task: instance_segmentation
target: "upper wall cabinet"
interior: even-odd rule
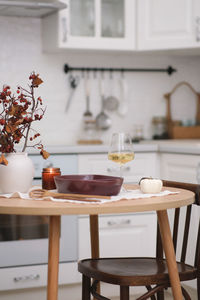
[[[169,0],[165,1],[151,0],[138,0],[138,50],[171,49],[191,48],[200,47],[200,0]]]
[[[63,0],[63,2],[67,4],[67,8],[62,10],[57,14],[51,15],[43,19],[43,32],[44,50],[69,49],[86,49],[109,50],[133,50],[135,46],[135,0],[73,0]]]

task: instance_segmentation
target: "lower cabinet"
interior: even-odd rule
[[[152,212],[147,213],[122,214],[118,215],[103,215],[99,217],[100,252],[100,257],[133,256],[150,256],[155,255],[156,222],[156,214]],[[157,153],[136,153],[133,161],[124,165],[123,172],[124,181],[128,183],[138,182],[142,177],[147,176],[158,177],[159,175],[158,158]],[[119,165],[108,160],[107,153],[102,154],[78,154],[78,166],[79,174],[98,174],[119,176]],[[91,257],[90,245],[89,222],[89,218],[85,216],[79,218],[79,259]]]
[[[100,250],[100,257],[104,257],[145,256],[155,256],[156,223],[157,219],[156,217],[156,213],[152,212],[146,213],[141,213],[113,215],[103,215],[99,217],[99,228]],[[90,240],[89,222],[89,218],[85,216],[81,216],[79,219],[79,259],[91,257]]]
[[[197,183],[197,174],[200,178],[200,174],[198,175],[197,169],[199,162],[200,164],[200,159],[199,155],[181,154],[176,154],[164,153],[160,155],[160,171],[161,177],[162,179],[166,179],[174,181],[179,181],[191,183]]]
[[[143,177],[146,176],[159,177],[158,157],[157,153],[136,153],[134,160],[124,165],[122,170],[122,174],[125,182],[136,183]],[[79,174],[98,174],[115,176],[119,176],[119,165],[109,160],[106,153],[102,154],[78,154],[78,166]]]
[[[197,183],[197,178],[199,177],[198,181],[200,182],[200,169],[198,172],[198,164],[200,163],[200,159],[199,155],[183,154],[168,153],[164,153],[160,155],[160,160],[161,178],[168,180],[184,182],[193,183]],[[189,239],[189,243],[188,243],[190,247],[188,248],[187,253],[186,259],[188,264],[192,264],[194,260],[194,255],[195,247],[192,246],[196,244],[197,231],[200,215],[200,213],[197,206],[192,212],[191,225],[194,230],[190,232]],[[196,280],[192,281],[189,281],[185,283],[187,285],[195,289],[196,289]],[[173,215],[171,211],[172,210],[168,210],[169,218],[171,225],[171,230],[173,227],[173,221],[172,223]],[[182,222],[182,214],[185,214],[185,207],[182,207],[180,215],[180,222]],[[179,235],[180,241],[183,237],[183,233]],[[183,224],[180,224],[179,227],[183,229]],[[180,258],[179,248],[177,250]],[[179,245],[179,239],[177,244]]]
[[[47,264],[33,265],[23,266],[8,268],[0,268],[0,276],[1,280],[0,293],[0,300],[1,298],[1,291],[6,291],[17,290],[19,291],[25,288],[28,292],[28,289],[32,288],[45,287],[47,284]],[[59,285],[72,284],[76,283],[80,281],[80,277],[77,271],[77,262],[70,262],[66,263],[60,263],[59,268]]]

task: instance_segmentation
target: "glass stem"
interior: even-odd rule
[[[120,177],[123,177],[123,166],[124,165],[120,164]],[[126,192],[127,191],[122,184],[121,191],[122,192]]]
[[[122,164],[120,164],[120,176],[121,178],[123,174],[122,173]]]

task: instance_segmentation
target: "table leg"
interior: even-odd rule
[[[91,249],[91,255],[93,259],[98,258],[99,258],[99,228],[98,219],[98,215],[90,215],[90,231]]]
[[[58,280],[59,260],[59,254],[60,234],[60,225],[61,217],[59,216],[50,216],[49,219],[49,237],[48,268],[48,273],[47,294],[47,300],[57,300],[58,298]]]
[[[98,259],[99,257],[99,228],[98,215],[90,215],[90,232],[91,250],[91,257],[94,259]],[[97,289],[97,293],[101,294],[100,293],[100,283],[98,283]],[[93,299],[95,300],[95,298]]]
[[[173,296],[175,300],[179,300],[183,299],[181,288],[178,271],[177,267],[176,260],[173,243],[170,229],[168,217],[166,209],[161,211],[157,211],[158,220],[159,224],[163,247],[165,254],[167,262],[168,269]]]

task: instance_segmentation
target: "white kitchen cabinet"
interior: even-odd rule
[[[171,153],[161,153],[160,158],[161,178],[168,180],[184,182],[193,183],[197,183],[197,167],[200,162],[200,156],[198,155]],[[199,211],[197,206],[192,210],[191,225],[192,231],[190,231],[189,240],[189,247],[187,251],[187,263],[193,264],[194,258],[195,252],[194,254],[195,249],[194,245],[196,244],[196,239],[199,220]],[[171,230],[173,227],[173,215],[172,210],[168,210],[169,220],[171,224]],[[184,236],[180,233],[178,241],[178,250],[177,252],[180,256],[180,248],[179,246],[182,241],[182,237]],[[180,217],[180,222],[184,222],[183,221],[183,214],[185,214],[186,208],[182,206]],[[196,281],[190,281],[185,284],[189,286],[196,289]],[[183,224],[181,223],[179,226],[181,232],[183,231]]]
[[[149,212],[147,213],[127,214],[103,216],[103,215],[99,217],[99,228],[100,250],[100,257],[116,257],[147,256],[151,256],[155,255],[156,221],[156,214],[153,212]],[[79,259],[91,257],[90,243],[89,228],[89,218],[84,216],[79,218]]]
[[[14,267],[10,268],[0,268],[0,272],[1,282],[0,291],[21,290],[23,289],[43,287],[47,285],[47,264],[35,265]],[[63,263],[59,265],[59,285],[68,284],[72,284],[76,283],[80,281],[80,275],[77,270],[77,262],[71,262],[67,263]],[[1,299],[1,294],[0,297]]]
[[[166,1],[148,0],[138,0],[138,12],[137,10],[138,17],[138,50],[170,49],[189,48],[200,47],[200,0],[170,0]]]
[[[135,153],[135,157],[134,160],[124,165],[122,173],[123,171],[124,182],[131,183],[137,183],[142,177],[146,176],[159,177],[158,157],[156,153]],[[106,153],[104,154],[78,154],[78,170],[79,174],[98,174],[115,176],[119,176],[119,165],[109,160]]]
[[[44,50],[48,51],[60,49],[86,49],[109,50],[131,50],[135,48],[135,20],[136,22],[135,13],[135,0],[73,0],[63,0],[63,2],[67,4],[67,8],[60,11],[56,14],[50,15],[42,19],[43,33]]]
[[[200,162],[200,156],[198,155],[168,153],[162,153],[160,156],[160,166],[161,178],[164,179],[168,180],[185,182],[192,183],[197,183],[197,167]]]
[[[100,216],[99,221],[100,249],[100,255],[105,257],[114,256],[130,256],[155,255],[156,220],[156,214],[152,212],[148,213],[127,214],[104,216]],[[124,168],[124,176],[125,182],[138,182],[141,177],[146,176],[151,176],[156,177],[158,168],[157,161],[157,153],[136,153],[134,161],[126,164]],[[102,154],[78,154],[78,166],[79,174],[99,174],[119,176],[119,166],[107,159],[107,153]],[[79,258],[90,257],[89,228],[89,222],[88,217],[84,217],[79,218]]]

